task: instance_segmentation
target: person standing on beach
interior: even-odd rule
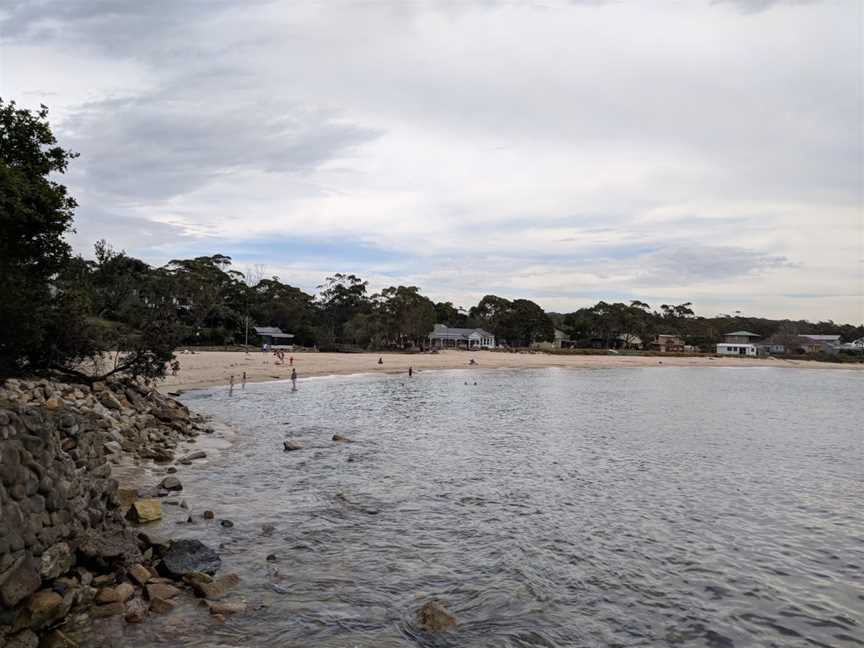
[[[297,391],[297,381],[298,375],[295,367],[294,369],[292,369],[291,377],[292,385],[292,391]]]
[[[377,364],[382,365],[383,365],[383,358],[381,357],[379,357]]]

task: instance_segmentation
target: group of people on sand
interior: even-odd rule
[[[285,360],[285,353],[282,349],[278,349],[273,351],[273,355],[275,356],[276,360],[276,364],[283,364],[284,366]],[[289,365],[293,367],[293,356],[289,356]]]

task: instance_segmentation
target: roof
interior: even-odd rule
[[[253,327],[255,333],[261,336],[266,336],[282,338],[293,338],[295,335],[285,333],[277,327]]]
[[[762,337],[758,334],[746,331],[735,331],[737,332],[727,333],[723,335],[728,336],[751,337]]]
[[[839,335],[804,334],[800,334],[799,337],[801,337],[816,341],[832,342],[841,340],[841,336]]]
[[[486,337],[493,338],[494,335],[480,328],[451,328],[444,325],[436,324],[433,331],[429,337],[455,339],[467,339],[475,334],[480,337]]]

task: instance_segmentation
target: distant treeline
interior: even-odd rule
[[[620,336],[636,336],[647,342],[659,333],[677,333],[693,346],[706,347],[720,339],[723,333],[743,328],[766,337],[778,332],[841,334],[846,341],[864,336],[864,328],[830,322],[811,323],[736,317],[695,317],[690,304],[662,305],[656,310],[642,302],[599,304],[567,314],[547,313],[533,301],[488,295],[467,310],[446,302],[433,302],[413,286],[391,286],[371,295],[366,281],[352,274],[335,274],[325,279],[314,296],[264,273],[260,268],[242,273],[232,267],[232,258],[220,254],[173,261],[157,268],[99,241],[92,261],[73,255],[63,236],[71,230],[76,203],[63,185],[52,180],[52,174],[62,174],[75,155],[58,146],[48,124],[46,107],[34,113],[0,101],[0,376],[56,370],[90,379],[118,372],[154,378],[163,375],[179,345],[232,345],[256,342],[253,326],[277,326],[295,336],[294,343],[326,350],[347,346],[374,349],[422,348],[436,323],[457,327],[482,327],[513,348],[554,339],[556,327],[575,346],[616,346]],[[109,351],[114,353],[113,363],[96,367]]]

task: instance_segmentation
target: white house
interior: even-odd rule
[[[428,336],[430,347],[438,348],[491,349],[495,348],[495,335],[479,328],[452,328],[442,324],[436,324],[433,331]]]
[[[717,345],[716,354],[721,355],[752,356],[757,356],[757,345],[749,343],[718,343]]]

